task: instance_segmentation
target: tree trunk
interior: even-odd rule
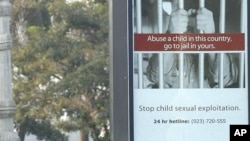
[[[22,133],[20,134],[19,132],[20,141],[24,141],[25,139],[25,132],[24,134]]]
[[[80,129],[80,141],[89,141],[88,134],[89,136],[89,132],[84,130],[83,128],[81,131]]]
[[[25,132],[24,129],[23,131],[21,127],[18,132],[18,135],[20,139],[20,141],[24,141],[25,139]]]

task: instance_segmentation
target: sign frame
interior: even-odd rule
[[[133,90],[134,92],[133,83],[133,22],[133,16],[132,7],[133,5],[132,0],[113,0],[109,2],[110,14],[110,76],[110,90],[111,94],[110,99],[110,112],[111,136],[110,134],[111,141],[134,141],[134,123],[134,105]],[[250,106],[249,102],[250,98],[248,95],[248,123],[250,122],[250,118],[249,113]],[[248,40],[248,48],[250,38],[247,33],[246,35]],[[249,11],[250,2],[248,2],[247,7],[247,11]],[[250,69],[249,63],[247,63],[248,72]],[[250,57],[248,56],[247,61],[250,62]],[[248,88],[250,83],[250,79],[248,79]],[[248,27],[247,31],[250,33],[250,29]],[[248,21],[250,14],[248,14],[247,19]],[[247,94],[249,95],[249,89]],[[248,50],[248,55],[250,51]]]
[[[134,48],[133,50],[134,42],[134,36],[133,27],[134,29],[133,20],[133,10],[132,6],[134,6],[133,1],[134,0],[128,0],[128,22],[127,20],[128,26],[128,30],[129,36],[128,34],[129,44],[128,43],[129,52],[128,56],[129,62],[129,84],[129,121],[129,136],[130,141],[135,141],[134,138],[136,136],[134,133],[134,125],[136,121],[134,121],[134,100],[134,94],[133,70],[134,67],[133,62],[134,61],[133,54]],[[249,89],[248,90],[248,115],[245,116],[248,116],[248,125],[250,122],[250,114],[249,110],[250,106],[249,102],[250,98],[249,93]],[[249,44],[249,38],[250,39],[248,35],[249,32],[249,28],[247,28],[247,30],[248,32],[244,34],[248,37],[246,39],[248,40],[247,42],[247,46],[244,47],[248,48]],[[250,67],[248,62],[250,61],[250,57],[248,56],[247,60],[246,65],[248,72],[249,72]],[[249,88],[249,86],[250,81],[248,78],[247,82],[248,86],[247,87]],[[249,11],[249,3],[248,1],[247,7],[247,11]],[[249,54],[250,50],[248,49],[246,53]],[[248,17],[247,21],[249,18],[249,14],[248,13]]]

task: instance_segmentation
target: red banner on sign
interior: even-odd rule
[[[233,33],[231,34],[134,34],[134,50],[137,51],[243,51],[245,48],[245,41],[244,34],[242,33]]]

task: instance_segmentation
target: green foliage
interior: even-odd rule
[[[59,132],[63,130],[67,132],[81,130],[87,133],[91,132],[95,140],[101,140],[99,136],[101,129],[104,128],[108,137],[109,131],[107,126],[109,103],[109,93],[108,48],[108,5],[106,0],[96,1],[85,1],[66,4],[64,0],[40,0],[35,2],[31,0],[12,0],[13,7],[12,24],[14,44],[12,49],[13,75],[13,90],[14,98],[17,104],[17,112],[15,118],[17,127],[20,133],[25,134],[31,133],[36,135],[41,139],[52,141],[57,137],[63,135]],[[67,111],[69,120],[61,122],[60,118]],[[107,139],[106,135],[102,140]]]
[[[52,126],[50,122],[51,121],[43,120],[40,121],[35,119],[30,118],[26,118],[19,127],[20,132],[19,133],[20,137],[21,135],[22,137],[21,132],[27,132],[33,134],[37,136],[37,139],[41,140],[50,141],[68,141],[67,137],[59,131]],[[23,139],[21,140],[24,140],[24,136]]]

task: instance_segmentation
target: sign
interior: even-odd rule
[[[130,105],[131,117],[131,141],[230,141],[230,125],[248,125],[248,114],[248,67],[247,60],[248,56],[247,23],[247,0],[141,0],[130,0],[131,9],[130,22],[131,35],[130,48],[132,59],[130,67],[133,78],[130,96],[132,101]],[[239,128],[239,130],[234,130],[235,134],[240,135],[247,133]]]

